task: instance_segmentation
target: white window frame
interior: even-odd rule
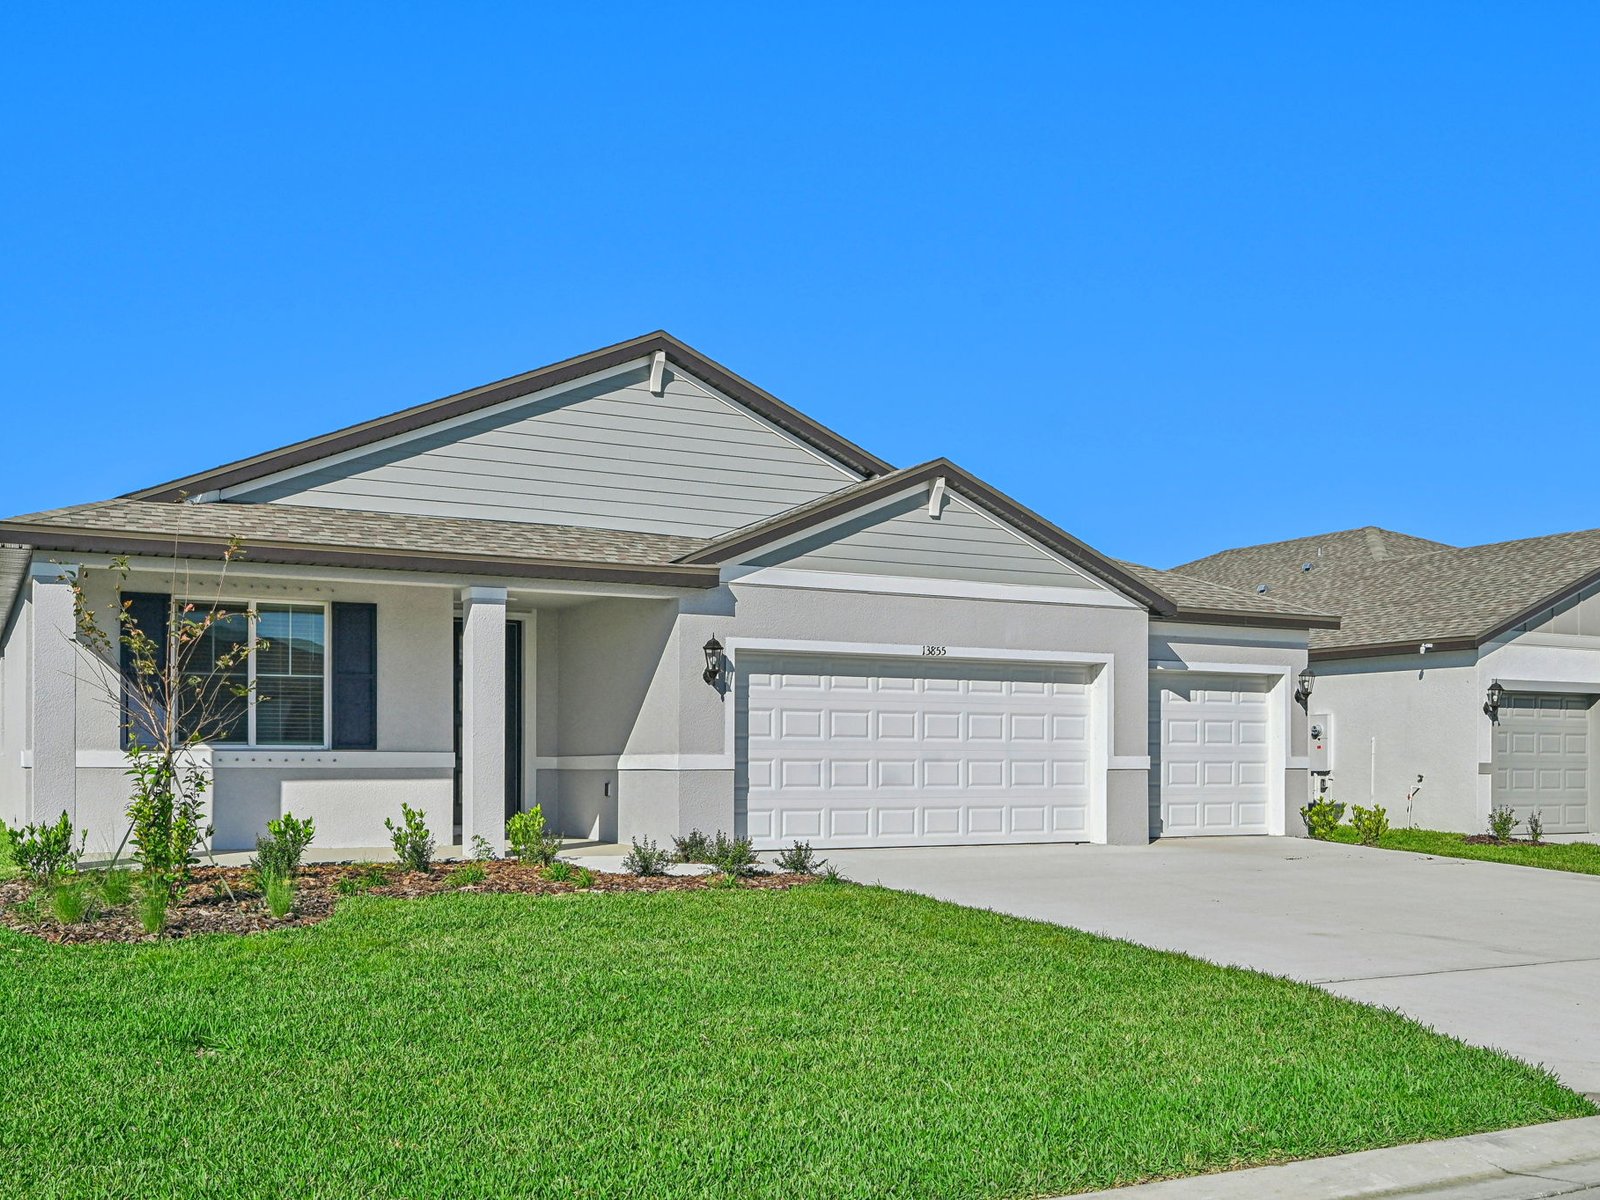
[[[331,748],[332,690],[331,603],[277,598],[203,601],[174,597],[172,620],[178,620],[184,605],[193,605],[196,612],[212,611],[216,607],[236,607],[248,614],[247,695],[247,740],[242,742],[204,742],[200,744],[214,751],[266,750],[305,751],[327,750]],[[321,611],[324,623],[323,716],[322,740],[318,743],[261,743],[257,741],[256,655],[259,608],[262,604],[274,607],[287,607]]]

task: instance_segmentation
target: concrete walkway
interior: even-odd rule
[[[1168,839],[1141,847],[1039,846],[833,851],[826,856],[851,878],[916,891],[951,901],[1075,927],[1315,983],[1336,994],[1395,1009],[1444,1032],[1548,1066],[1575,1090],[1600,1095],[1600,877],[1281,838]]]
[[[1600,1116],[1447,1140],[1224,1173],[1199,1176],[1078,1195],[1074,1200],[1243,1200],[1358,1200],[1362,1198],[1424,1197],[1433,1200],[1534,1200],[1545,1197],[1600,1197]]]

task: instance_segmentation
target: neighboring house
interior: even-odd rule
[[[507,814],[538,801],[559,831],[596,839],[665,838],[696,828],[746,833],[766,849],[800,838],[821,846],[1057,841],[1141,843],[1154,833],[1285,833],[1308,789],[1304,714],[1291,700],[1311,630],[1338,622],[1290,602],[1111,560],[944,459],[899,471],[669,336],[658,333],[127,496],[1,521],[0,816],[13,821],[71,815],[103,850],[124,830],[123,719],[104,689],[117,675],[75,649],[69,572],[85,569],[91,601],[113,612],[111,556],[132,556],[124,594],[150,629],[180,600],[212,596],[228,538],[247,547],[225,576],[229,602],[254,606],[274,654],[252,658],[259,694],[235,741],[208,746],[216,849],[244,848],[281,811],[315,818],[323,847],[378,845],[402,800],[422,808],[436,833],[501,842]]]
[[[1398,822],[1469,832],[1484,831],[1491,806],[1510,805],[1524,822],[1537,809],[1548,833],[1587,833],[1600,826],[1590,754],[1600,710],[1600,529],[1460,549],[1380,529],[1366,528],[1222,552],[1175,569],[1177,573],[1340,614],[1341,627],[1313,631],[1310,655],[1316,675],[1310,711],[1330,716],[1331,794],[1350,803],[1382,803]]]

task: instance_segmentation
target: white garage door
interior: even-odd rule
[[[1511,806],[1525,826],[1516,832],[1523,835],[1528,816],[1537,807],[1546,833],[1588,833],[1588,737],[1590,696],[1516,693],[1507,695],[1500,707],[1493,737],[1493,804]]]
[[[1151,680],[1151,831],[1156,836],[1265,834],[1270,796],[1268,773],[1269,680],[1253,677],[1160,674]]]
[[[776,848],[800,839],[826,847],[1087,840],[1090,799],[1090,673],[1082,667],[788,655],[753,658],[745,654],[738,662],[736,817],[758,848]]]

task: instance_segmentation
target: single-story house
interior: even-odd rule
[[[71,576],[104,617],[126,599],[152,624],[185,601],[249,606],[274,653],[247,660],[257,688],[246,718],[205,749],[216,849],[244,848],[282,811],[315,819],[323,847],[381,845],[402,801],[422,809],[436,835],[502,843],[506,816],[535,802],[566,835],[610,840],[728,829],[767,849],[804,839],[819,847],[1067,841],[1142,843],[1153,835],[1295,832],[1308,787],[1305,714],[1294,698],[1312,632],[1339,624],[1319,609],[1111,559],[945,459],[899,470],[672,337],[659,332],[125,496],[0,521],[0,819],[42,821],[67,812],[101,850],[124,830],[126,717],[115,702],[119,665],[90,658],[74,640]],[[121,555],[131,570],[118,597],[108,565]],[[220,572],[230,538],[245,552]]]
[[[1381,803],[1399,823],[1466,832],[1484,832],[1492,806],[1511,806],[1523,823],[1536,811],[1547,833],[1589,833],[1600,827],[1590,756],[1600,709],[1600,529],[1485,545],[1457,547],[1376,528],[1365,528],[1225,551],[1179,567],[1176,572],[1299,605],[1338,610],[1342,624],[1311,631],[1310,655],[1315,677],[1309,712],[1325,738],[1311,747],[1330,794],[1348,803]]]

